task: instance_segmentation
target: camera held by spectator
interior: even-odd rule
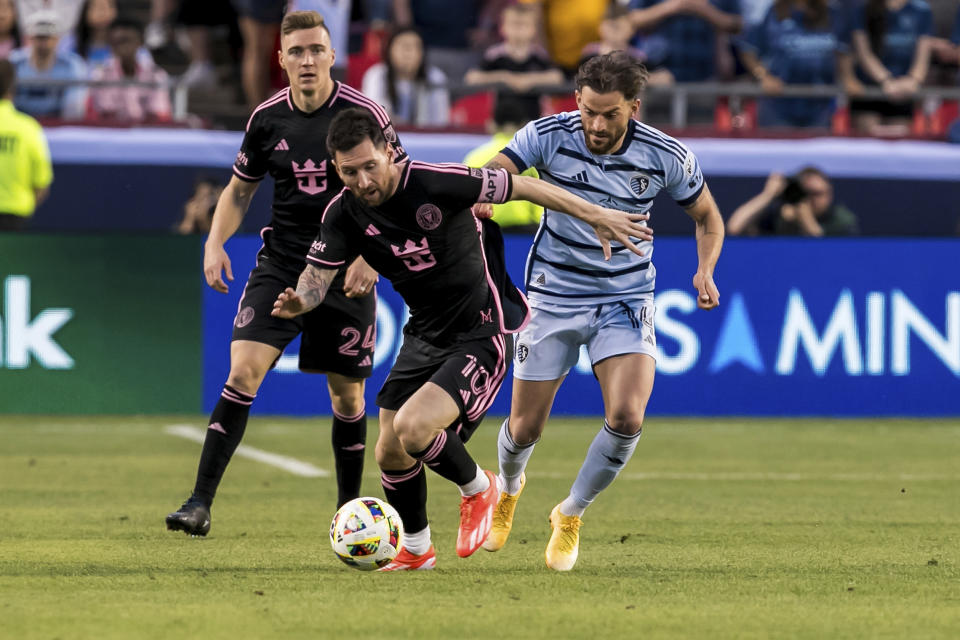
[[[826,174],[815,167],[809,166],[802,169],[795,175],[788,177],[776,172],[769,176],[762,192],[736,209],[726,225],[729,235],[801,235],[818,237],[828,235],[857,235],[858,223],[855,214],[842,204],[835,202],[832,184]]]

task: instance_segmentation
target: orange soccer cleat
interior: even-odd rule
[[[490,532],[493,520],[493,515],[498,499],[498,487],[496,478],[491,471],[484,471],[490,482],[490,486],[481,493],[470,496],[462,497],[460,509],[460,521],[456,549],[459,557],[468,557],[481,547]]]

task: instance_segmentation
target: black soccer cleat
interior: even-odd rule
[[[206,536],[210,529],[211,519],[209,508],[197,500],[188,499],[177,511],[167,515],[165,521],[168,530],[177,531],[184,531],[187,535],[198,536]]]

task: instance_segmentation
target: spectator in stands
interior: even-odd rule
[[[656,35],[634,37],[634,30],[630,17],[630,12],[624,5],[612,3],[599,27],[600,41],[590,43],[582,50],[580,64],[595,56],[607,54],[619,50],[625,51],[647,68],[648,74],[647,86],[663,86],[672,84],[674,80],[671,72],[662,66],[666,59],[667,49],[666,39],[662,36]]]
[[[57,51],[60,34],[57,18],[52,12],[38,11],[26,18],[25,31],[31,42],[27,47],[12,52],[9,58],[14,65],[21,83],[15,98],[17,108],[36,117],[46,117],[70,120],[82,118],[85,112],[88,90],[83,86],[64,85],[65,82],[87,80],[87,68],[81,57],[73,53]],[[23,80],[38,81],[52,81],[56,83],[49,86],[24,86]]]
[[[129,80],[147,84],[157,84],[162,86],[112,86],[95,88],[91,92],[89,115],[90,119],[112,121],[128,124],[141,123],[160,123],[170,121],[172,110],[168,90],[165,86],[168,80],[167,74],[150,60],[145,60],[137,54],[143,43],[143,29],[140,24],[130,20],[118,19],[110,26],[108,35],[113,56],[105,63],[93,71],[93,79],[100,81],[116,81]]]
[[[454,4],[448,0],[393,0],[394,20],[399,28],[414,27],[427,47],[425,56],[428,64],[441,70],[447,78],[459,80],[472,68],[478,64],[482,47],[478,49],[481,32],[478,28],[486,5],[491,0],[457,0]]]
[[[109,39],[110,26],[117,18],[118,13],[115,0],[87,0],[82,11],[80,20],[77,30],[76,42],[73,50],[87,61],[88,65],[92,68],[104,64],[111,56],[111,49]]]
[[[853,11],[852,26],[852,44],[860,69],[860,80],[869,85],[881,87],[888,100],[868,99],[852,99],[850,109],[855,130],[871,135],[905,135],[909,133],[914,107],[912,98],[925,80],[929,67],[932,44],[932,11],[925,0],[867,0],[865,4]]]
[[[230,0],[150,0],[150,21],[145,30],[145,47],[159,57],[165,55],[170,39],[173,23],[182,27],[186,38],[184,48],[189,60],[189,65],[180,79],[183,84],[191,88],[198,87],[210,88],[217,85],[218,79],[212,56],[211,37],[212,30],[217,27],[231,25],[235,22],[233,7]]]
[[[609,4],[609,0],[517,0],[521,3],[533,5],[539,8],[541,28],[548,50],[553,61],[570,76],[576,72],[583,48],[596,39],[602,21]]]
[[[218,183],[211,179],[202,178],[196,183],[194,192],[184,205],[183,217],[178,223],[175,229],[177,233],[185,235],[192,234],[205,234],[209,232],[216,204],[223,190],[223,185]]]
[[[496,100],[513,99],[515,105],[525,105],[525,116],[520,124],[540,117],[540,88],[561,85],[564,81],[563,73],[552,64],[546,51],[537,43],[538,29],[536,8],[528,5],[512,5],[503,10],[501,28],[503,42],[486,50],[479,68],[470,70],[465,77],[466,84],[488,84],[499,83],[509,87],[498,91]]]
[[[16,110],[12,102],[17,71],[11,62],[0,59],[0,232],[19,230],[25,228],[37,205],[46,197],[52,178],[52,169],[48,147],[42,128],[33,118]]]
[[[0,59],[6,59],[13,50],[19,48],[20,44],[19,29],[17,25],[17,20],[16,7],[13,0],[0,0]]]
[[[493,133],[491,140],[468,153],[463,163],[471,167],[481,168],[504,148],[512,139],[515,133],[528,122],[527,113],[528,105],[519,97],[510,95],[499,98],[496,102],[490,127]],[[543,207],[527,201],[516,200],[493,206],[493,220],[501,226],[504,232],[532,234],[537,230],[543,211]],[[540,178],[537,171],[534,167],[530,167],[520,175]]]
[[[957,72],[957,68],[960,63],[960,6],[958,6],[951,33],[949,39],[937,37],[931,38],[931,46],[934,61],[947,68],[950,72],[951,80],[956,82],[960,82],[960,76]]]
[[[57,33],[64,35],[73,33],[78,25],[81,12],[85,0],[16,0],[17,10],[21,25],[26,25],[34,14],[39,12],[48,15],[52,15],[57,28]]]
[[[788,178],[778,173],[771,173],[762,192],[736,209],[726,224],[729,235],[798,235],[818,237],[823,236],[847,236],[859,234],[858,222],[854,213],[844,205],[835,202],[832,184],[826,174],[816,167],[809,166],[800,170],[795,176]]]
[[[422,39],[415,29],[409,27],[396,30],[385,43],[383,61],[371,67],[363,77],[362,92],[367,96],[384,107],[395,124],[422,127],[446,126],[449,122],[450,100],[446,84],[446,77],[442,71],[428,64],[425,58]]]
[[[833,85],[837,79],[850,94],[860,90],[853,72],[852,60],[846,43],[845,24],[840,9],[824,0],[776,0],[762,23],[749,33],[739,42],[741,58],[748,72],[760,83],[766,94],[776,95],[788,84],[813,85]],[[836,104],[833,98],[770,98],[761,101],[758,122],[761,126],[828,127]]]
[[[238,23],[243,40],[243,52],[241,62],[242,85],[249,108],[254,108],[265,100],[269,91],[269,75],[270,65],[275,56],[276,42],[284,11],[284,2],[276,0],[232,0],[238,16]]]
[[[735,65],[728,34],[738,33],[742,28],[743,21],[739,14],[739,0],[631,0],[628,6],[631,10],[630,17],[634,29],[644,33],[652,33],[665,36],[667,49],[665,66],[673,75],[676,82],[700,82],[716,79],[729,79],[733,77]]]

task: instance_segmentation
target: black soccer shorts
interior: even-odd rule
[[[396,411],[418,390],[427,382],[433,382],[446,391],[460,408],[460,421],[451,427],[465,443],[470,438],[499,392],[513,353],[513,339],[511,335],[503,334],[466,341],[447,348],[439,348],[412,335],[404,334],[404,341],[394,365],[377,397],[377,405],[383,409]]]
[[[271,345],[283,351],[298,334],[302,334],[299,355],[299,368],[304,371],[334,373],[353,378],[369,378],[372,372],[374,348],[376,340],[376,293],[358,298],[347,298],[343,292],[343,277],[336,277],[322,305],[308,313],[292,319],[278,318],[270,315],[277,297],[286,287],[296,288],[300,272],[299,268],[274,262],[272,258],[265,259],[261,256],[246,285],[235,317],[232,340],[247,340]]]

